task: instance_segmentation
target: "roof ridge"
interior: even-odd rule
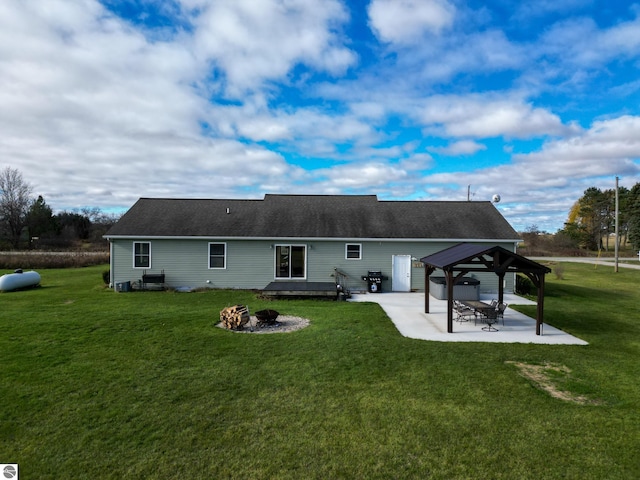
[[[377,194],[271,194],[267,193],[264,197],[265,199],[268,197],[308,197],[312,198],[325,197],[333,198],[340,197],[351,197],[349,198],[358,197],[372,197],[377,199]]]

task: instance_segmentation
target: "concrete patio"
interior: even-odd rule
[[[475,326],[474,321],[457,323],[454,315],[453,333],[447,333],[447,302],[430,297],[430,314],[424,314],[424,292],[383,292],[377,293],[354,294],[350,300],[354,302],[374,302],[380,305],[393,322],[400,333],[405,337],[424,340],[450,342],[532,343],[537,344],[586,345],[589,343],[546,324],[543,325],[542,336],[535,335],[536,323],[534,318],[528,317],[508,307],[504,314],[504,327],[501,323],[494,325],[499,330],[490,332],[480,329],[485,325],[479,323]],[[510,305],[525,304],[534,305],[536,303],[512,294],[505,294],[504,301]],[[481,301],[489,302],[497,295],[481,295]]]

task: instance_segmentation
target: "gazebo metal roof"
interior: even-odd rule
[[[453,287],[459,279],[470,272],[494,272],[499,278],[499,302],[503,302],[503,280],[506,273],[521,273],[527,276],[538,289],[536,328],[536,334],[540,336],[543,319],[544,287],[545,274],[552,272],[549,268],[499,246],[491,246],[468,243],[462,243],[420,259],[425,265],[425,313],[429,313],[429,276],[437,269],[441,269],[445,275],[447,290],[448,309],[447,328],[449,333],[453,333]]]

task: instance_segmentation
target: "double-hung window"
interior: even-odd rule
[[[150,242],[133,242],[134,257],[133,262],[134,264],[134,268],[151,268],[151,253]]]
[[[209,243],[209,269],[226,269],[226,243]]]
[[[353,260],[362,260],[362,245],[358,243],[359,244],[353,243],[348,243],[345,247],[345,258]]]

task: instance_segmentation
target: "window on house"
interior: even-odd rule
[[[306,278],[306,246],[302,245],[276,245],[275,260],[275,278]]]
[[[346,259],[355,259],[360,260],[362,257],[362,245],[360,244],[346,244]]]
[[[134,242],[134,268],[151,268],[151,263],[150,242]]]
[[[226,243],[209,243],[209,269],[222,269],[226,268]]]

